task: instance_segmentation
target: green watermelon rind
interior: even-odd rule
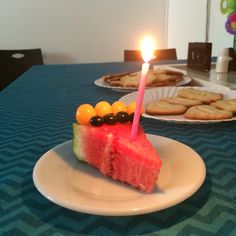
[[[81,130],[82,126],[80,126],[76,123],[73,123],[73,137],[72,141],[73,151],[77,159],[80,161],[86,162],[84,158],[85,154],[84,156],[83,146],[84,147],[83,141],[84,142],[83,138],[81,136],[81,132],[82,134]]]

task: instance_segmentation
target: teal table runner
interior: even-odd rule
[[[32,174],[35,163],[47,150],[72,138],[71,125],[75,120],[75,110],[78,104],[85,103],[95,104],[101,100],[113,102],[119,99],[124,93],[94,85],[94,81],[105,74],[139,70],[141,67],[139,63],[104,63],[100,64],[54,65],[34,66],[8,87],[0,93],[0,235],[27,235],[31,236],[38,235],[146,235],[236,235],[236,121],[207,124],[190,124],[174,123],[144,118],[142,122],[145,132],[164,136],[181,142],[193,148],[204,160],[207,170],[207,175],[203,186],[191,197],[176,206],[157,212],[142,215],[117,217],[99,216],[72,211],[61,207],[49,201],[38,192],[33,183]]]

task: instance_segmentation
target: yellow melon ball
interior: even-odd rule
[[[110,104],[111,103],[109,103],[105,101],[100,101],[102,102],[97,103],[95,107],[96,114],[99,116],[101,116],[101,117],[106,115],[112,113],[112,108]]]
[[[121,101],[117,101],[113,103],[112,106],[112,111],[115,116],[117,113],[122,111],[123,112],[127,112],[127,108],[126,104]]]
[[[89,123],[90,119],[94,116],[96,116],[96,113],[94,107],[89,104],[85,104],[81,105],[77,108],[76,113],[76,119],[79,124],[85,125]]]
[[[136,108],[136,102],[135,101],[131,103],[127,106],[127,111],[129,115],[130,115],[135,112]],[[142,105],[141,112],[142,114],[144,110],[144,109]]]

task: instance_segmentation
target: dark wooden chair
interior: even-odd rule
[[[171,48],[169,49],[159,49],[154,51],[155,58],[151,60],[152,62],[164,60],[177,60],[177,55],[176,50],[175,48]],[[142,57],[141,52],[140,50],[124,50],[124,60],[125,62],[136,61],[143,61]]]
[[[38,48],[36,49],[13,50],[0,50],[0,91],[6,87],[15,80],[22,74],[32,66],[34,65],[38,65],[43,64],[43,61],[41,49]]]

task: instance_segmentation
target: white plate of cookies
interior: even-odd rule
[[[175,122],[198,123],[204,123],[228,121],[236,120],[236,91],[220,90],[203,87],[191,87],[186,86],[182,87],[164,87],[149,89],[145,91],[143,103],[144,109],[144,117]],[[127,104],[131,102],[136,100],[137,92],[132,92],[122,97],[120,100]]]
[[[180,86],[185,85],[191,82],[191,78],[187,76],[183,73],[179,71],[167,69],[150,69],[147,76],[146,83],[146,89],[151,88],[167,86]],[[138,72],[128,73],[110,74],[98,79],[94,82],[97,86],[101,87],[108,88],[119,91],[130,92],[137,90],[139,85],[140,75],[141,71],[136,71]]]

